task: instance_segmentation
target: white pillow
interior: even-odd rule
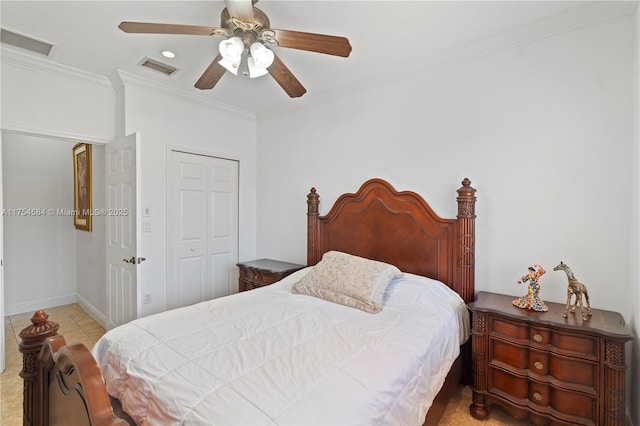
[[[292,288],[293,293],[313,296],[371,313],[377,313],[382,309],[384,293],[392,278],[403,273],[396,267],[389,264],[360,257],[337,251],[329,251],[323,255],[322,260],[315,265],[302,279],[294,284]]]

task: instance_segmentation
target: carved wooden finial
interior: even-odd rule
[[[37,310],[31,318],[32,325],[25,328],[18,334],[21,339],[19,346],[19,350],[23,356],[23,368],[18,375],[24,379],[23,396],[23,419],[25,425],[44,424],[44,420],[40,418],[41,414],[40,409],[42,402],[39,400],[40,394],[37,388],[37,357],[44,344],[45,339],[56,335],[59,328],[58,324],[48,320],[49,316],[44,310]]]
[[[318,195],[315,187],[312,187],[309,194],[307,196],[308,211],[307,215],[318,215],[319,213],[319,195]]]
[[[23,343],[42,342],[48,337],[55,335],[59,327],[57,323],[48,320],[49,316],[44,310],[37,310],[31,318],[32,325],[25,328],[18,334]]]
[[[458,204],[458,213],[457,217],[459,218],[463,217],[474,218],[476,217],[475,212],[475,203],[477,198],[475,196],[476,190],[471,186],[471,182],[468,178],[464,178],[462,182],[462,186],[457,190],[458,194],[457,200]]]

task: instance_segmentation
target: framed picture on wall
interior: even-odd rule
[[[92,205],[92,193],[91,188],[92,184],[91,173],[91,167],[92,163],[91,154],[91,145],[86,143],[78,143],[73,148],[74,186],[74,225],[76,229],[91,232],[92,228],[92,217],[91,213]]]

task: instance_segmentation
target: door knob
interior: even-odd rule
[[[139,264],[147,259],[143,257],[138,257],[136,258],[135,256],[128,259],[124,259],[122,260],[126,263],[134,264]]]

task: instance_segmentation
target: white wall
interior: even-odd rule
[[[96,142],[101,143],[113,140],[115,133],[115,94],[109,79],[54,65],[47,61],[1,48],[1,82],[2,103],[0,126],[5,135],[27,134],[41,136],[45,139],[68,144],[64,169],[72,173],[71,148],[76,141]],[[76,248],[66,254],[74,263],[73,286],[73,301],[79,300],[99,321],[102,316],[95,314],[105,302],[97,288],[92,286],[101,280],[100,276],[93,279],[87,277],[87,272],[94,265],[76,261]],[[90,235],[79,236],[71,224],[74,247],[87,248],[85,239],[96,239],[100,220]],[[52,305],[44,305],[32,295],[42,293],[43,289],[37,288],[30,293],[30,304],[15,309],[28,311]],[[59,290],[53,297],[61,303],[67,303],[69,288]],[[100,151],[99,147],[93,165],[99,169]],[[89,284],[78,289],[76,276]],[[34,260],[30,268],[36,272],[41,266]],[[5,256],[12,256],[11,249],[5,248]],[[11,303],[6,297],[7,314],[11,314],[8,308]],[[5,282],[5,296],[7,295],[9,283]],[[44,244],[52,244],[54,240],[46,239]],[[61,250],[56,250],[54,254],[59,255]],[[53,292],[53,287],[45,291]]]
[[[634,32],[637,16],[629,15],[495,53],[435,68],[418,75],[380,85],[378,89],[351,93],[309,108],[291,109],[287,114],[259,117],[258,220],[258,257],[271,257],[296,262],[306,262],[306,193],[315,185],[321,197],[321,214],[326,212],[341,192],[355,192],[361,183],[374,176],[386,179],[399,190],[413,190],[422,193],[440,215],[453,218],[456,214],[455,191],[464,177],[469,177],[477,189],[476,289],[521,296],[526,290],[515,283],[530,264],[540,263],[549,271],[541,282],[543,300],[565,303],[567,279],[563,273],[551,270],[561,260],[570,265],[589,290],[593,307],[621,312],[635,327],[635,343],[629,346],[629,401],[637,401],[640,390],[639,324],[638,231],[638,89],[637,54],[640,43]],[[640,424],[639,404],[628,404],[636,424]]]
[[[2,129],[93,142],[108,142],[125,133],[140,132],[142,143],[142,184],[139,190],[141,206],[151,207],[153,212],[153,231],[142,236],[139,253],[148,259],[140,268],[142,277],[139,292],[152,293],[152,303],[141,308],[140,315],[164,310],[166,293],[166,159],[169,146],[188,151],[240,160],[240,259],[252,258],[255,254],[256,221],[255,216],[256,134],[255,117],[248,113],[223,108],[204,98],[185,97],[175,92],[165,92],[156,86],[150,86],[143,80],[135,80],[127,92],[114,90],[109,80],[69,69],[62,69],[43,61],[2,50]],[[100,220],[94,220],[95,233],[78,237],[80,252],[78,276],[85,284],[79,291],[79,300],[100,320],[106,312],[106,307],[100,297],[100,273],[105,274],[101,265],[92,261],[100,256],[96,238]],[[99,278],[91,280],[93,274]]]
[[[631,207],[633,71],[633,17],[627,16],[489,55],[434,69],[417,76],[395,80],[371,90],[351,93],[315,107],[292,109],[283,115],[259,117],[258,218],[258,255],[299,262],[306,261],[306,196],[311,186],[317,186],[323,214],[341,192],[357,190],[360,184],[373,176],[386,179],[399,190],[413,190],[424,195],[444,218],[456,216],[455,191],[464,177],[469,177],[478,191],[476,257],[476,288],[519,296],[526,290],[515,283],[531,263],[540,263],[549,271],[542,281],[542,298],[564,303],[567,281],[564,275],[551,269],[562,260],[571,266],[578,277],[588,285],[594,307],[619,311],[628,319],[631,263],[628,213]]]
[[[631,369],[630,401],[640,401],[640,277],[637,272],[638,260],[640,256],[640,8],[636,4],[635,17],[635,66],[634,70],[635,80],[635,102],[633,111],[635,132],[634,137],[635,141],[633,152],[634,165],[632,183],[633,202],[631,213],[633,239],[630,248],[632,262],[631,269],[630,296],[628,300],[631,317],[630,321],[635,339],[633,343],[631,353],[627,361]],[[640,425],[640,404],[636,403],[631,409],[632,420],[635,425]]]
[[[30,215],[18,213],[4,217],[4,241],[5,301],[6,315],[30,311],[75,302],[77,290],[76,267],[76,232],[72,217],[53,214],[48,209],[73,209],[73,173],[72,150],[74,143],[52,139],[45,140],[41,138],[8,133],[3,135],[3,192],[5,209],[38,209]]]
[[[176,148],[184,151],[230,159],[239,160],[239,229],[239,261],[255,257],[256,223],[256,130],[255,117],[248,113],[223,107],[203,97],[185,95],[155,85],[149,85],[145,80],[121,72],[112,78],[117,88],[118,118],[119,135],[139,133],[141,138],[141,184],[138,190],[139,206],[152,208],[152,232],[141,234],[137,254],[147,259],[139,266],[138,295],[151,294],[151,303],[139,306],[138,314],[142,316],[165,310],[167,286],[167,166],[169,149]]]
[[[638,155],[637,63],[638,36],[633,34],[638,18],[628,15],[488,55],[434,68],[419,75],[381,85],[378,89],[351,93],[309,108],[292,109],[284,115],[259,117],[258,220],[258,257],[271,257],[296,262],[306,262],[306,194],[313,185],[321,196],[321,214],[327,212],[337,196],[346,191],[354,193],[365,179],[382,176],[399,190],[413,190],[423,195],[440,215],[453,218],[456,214],[455,191],[464,177],[469,177],[477,189],[476,289],[520,296],[526,290],[515,283],[531,263],[540,263],[549,271],[542,280],[542,298],[548,301],[565,302],[567,280],[563,273],[551,271],[560,260],[570,265],[580,280],[587,284],[593,307],[617,311],[640,330],[638,276]],[[630,401],[637,401],[640,390],[637,336],[629,376]],[[639,404],[627,404],[639,425]]]
[[[107,142],[113,140],[115,132],[115,108],[114,93],[108,79],[99,77],[71,69],[53,66],[46,61],[4,49],[0,49],[1,56],[2,76],[0,87],[2,95],[1,125],[2,129],[89,142]]]
[[[151,293],[152,303],[141,307],[138,314],[143,315],[164,310],[166,295],[166,170],[168,149],[172,148],[238,160],[240,164],[240,218],[239,256],[242,261],[255,257],[256,221],[256,131],[255,116],[244,111],[227,108],[205,96],[197,97],[185,95],[133,77],[115,73],[113,80],[115,87],[108,79],[52,65],[44,61],[2,49],[2,112],[0,127],[5,131],[50,136],[61,139],[82,140],[92,143],[107,143],[122,135],[137,132],[141,135],[142,183],[139,189],[140,206],[150,207],[153,212],[153,232],[142,234],[139,254],[148,260],[140,266],[139,294]],[[100,257],[94,238],[99,234],[78,237],[80,249],[78,276],[85,283],[79,291],[79,300],[100,320],[107,309],[100,302],[98,280],[90,280],[91,274],[101,274],[99,265],[84,267],[84,260]],[[83,247],[93,247],[93,252],[84,252]]]
[[[106,293],[106,216],[96,215],[92,217],[92,232],[76,231],[77,245],[77,280],[78,284],[77,295],[79,304],[104,326],[106,325],[106,314],[107,310]],[[105,146],[94,144],[92,148],[92,209],[97,210],[105,208]]]

